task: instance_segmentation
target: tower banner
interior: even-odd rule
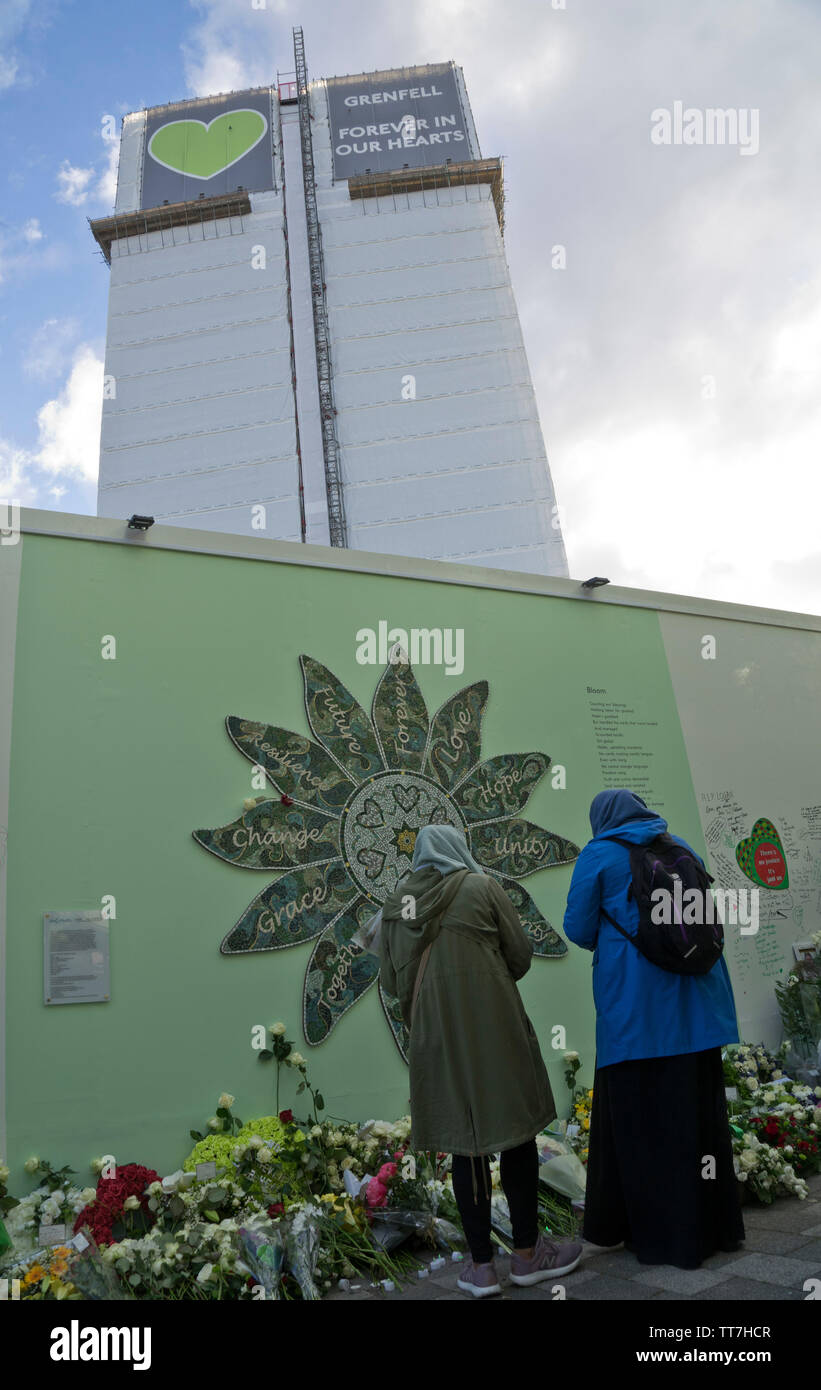
[[[146,122],[141,203],[143,209],[210,196],[232,193],[239,188],[256,191],[274,188],[270,90],[265,88],[148,109]]]
[[[452,63],[446,63],[328,79],[327,89],[335,179],[342,180],[367,171],[376,172],[444,163],[447,159],[462,160],[474,158]]]

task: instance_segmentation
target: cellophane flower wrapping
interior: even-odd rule
[[[86,1224],[76,1233],[72,1243],[73,1253],[69,1262],[66,1278],[88,1301],[133,1300],[135,1296],[125,1288],[112,1265],[105,1262],[90,1227]]]
[[[239,1228],[237,1234],[239,1254],[238,1266],[247,1272],[265,1291],[266,1299],[278,1299],[279,1289],[285,1257],[285,1243],[280,1228],[276,1223],[259,1221]]]
[[[537,1146],[539,1154],[539,1175],[540,1181],[571,1200],[581,1200],[585,1197],[587,1172],[585,1166],[572,1150],[567,1142],[556,1134],[546,1132],[537,1136]]]
[[[319,1252],[321,1227],[323,1214],[317,1206],[305,1203],[289,1222],[285,1238],[285,1250],[288,1267],[298,1284],[304,1300],[318,1300],[321,1296],[314,1279]]]

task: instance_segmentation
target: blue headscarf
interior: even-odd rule
[[[628,822],[640,819],[658,819],[658,814],[650,809],[641,797],[627,789],[609,789],[598,793],[593,799],[590,809],[590,822],[594,837]]]
[[[448,825],[426,825],[419,830],[416,837],[412,865],[412,871],[425,867],[435,867],[441,874],[446,875],[460,869],[468,868],[475,873],[485,872],[470,854],[464,833],[455,827]]]

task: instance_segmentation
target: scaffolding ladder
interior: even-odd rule
[[[347,538],[343,493],[339,465],[339,446],[336,433],[336,412],[334,404],[331,359],[321,234],[317,207],[311,126],[310,100],[302,26],[293,28],[296,80],[307,228],[308,251],[316,351],[317,370],[330,541],[332,546],[347,547]]]

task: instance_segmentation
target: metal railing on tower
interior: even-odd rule
[[[334,546],[347,547],[347,537],[343,493],[339,464],[339,446],[336,433],[336,412],[334,404],[330,343],[324,275],[324,264],[317,206],[311,126],[310,99],[302,27],[298,26],[293,29],[296,78],[307,230],[308,251],[316,350],[317,370],[328,512],[330,544]]]

